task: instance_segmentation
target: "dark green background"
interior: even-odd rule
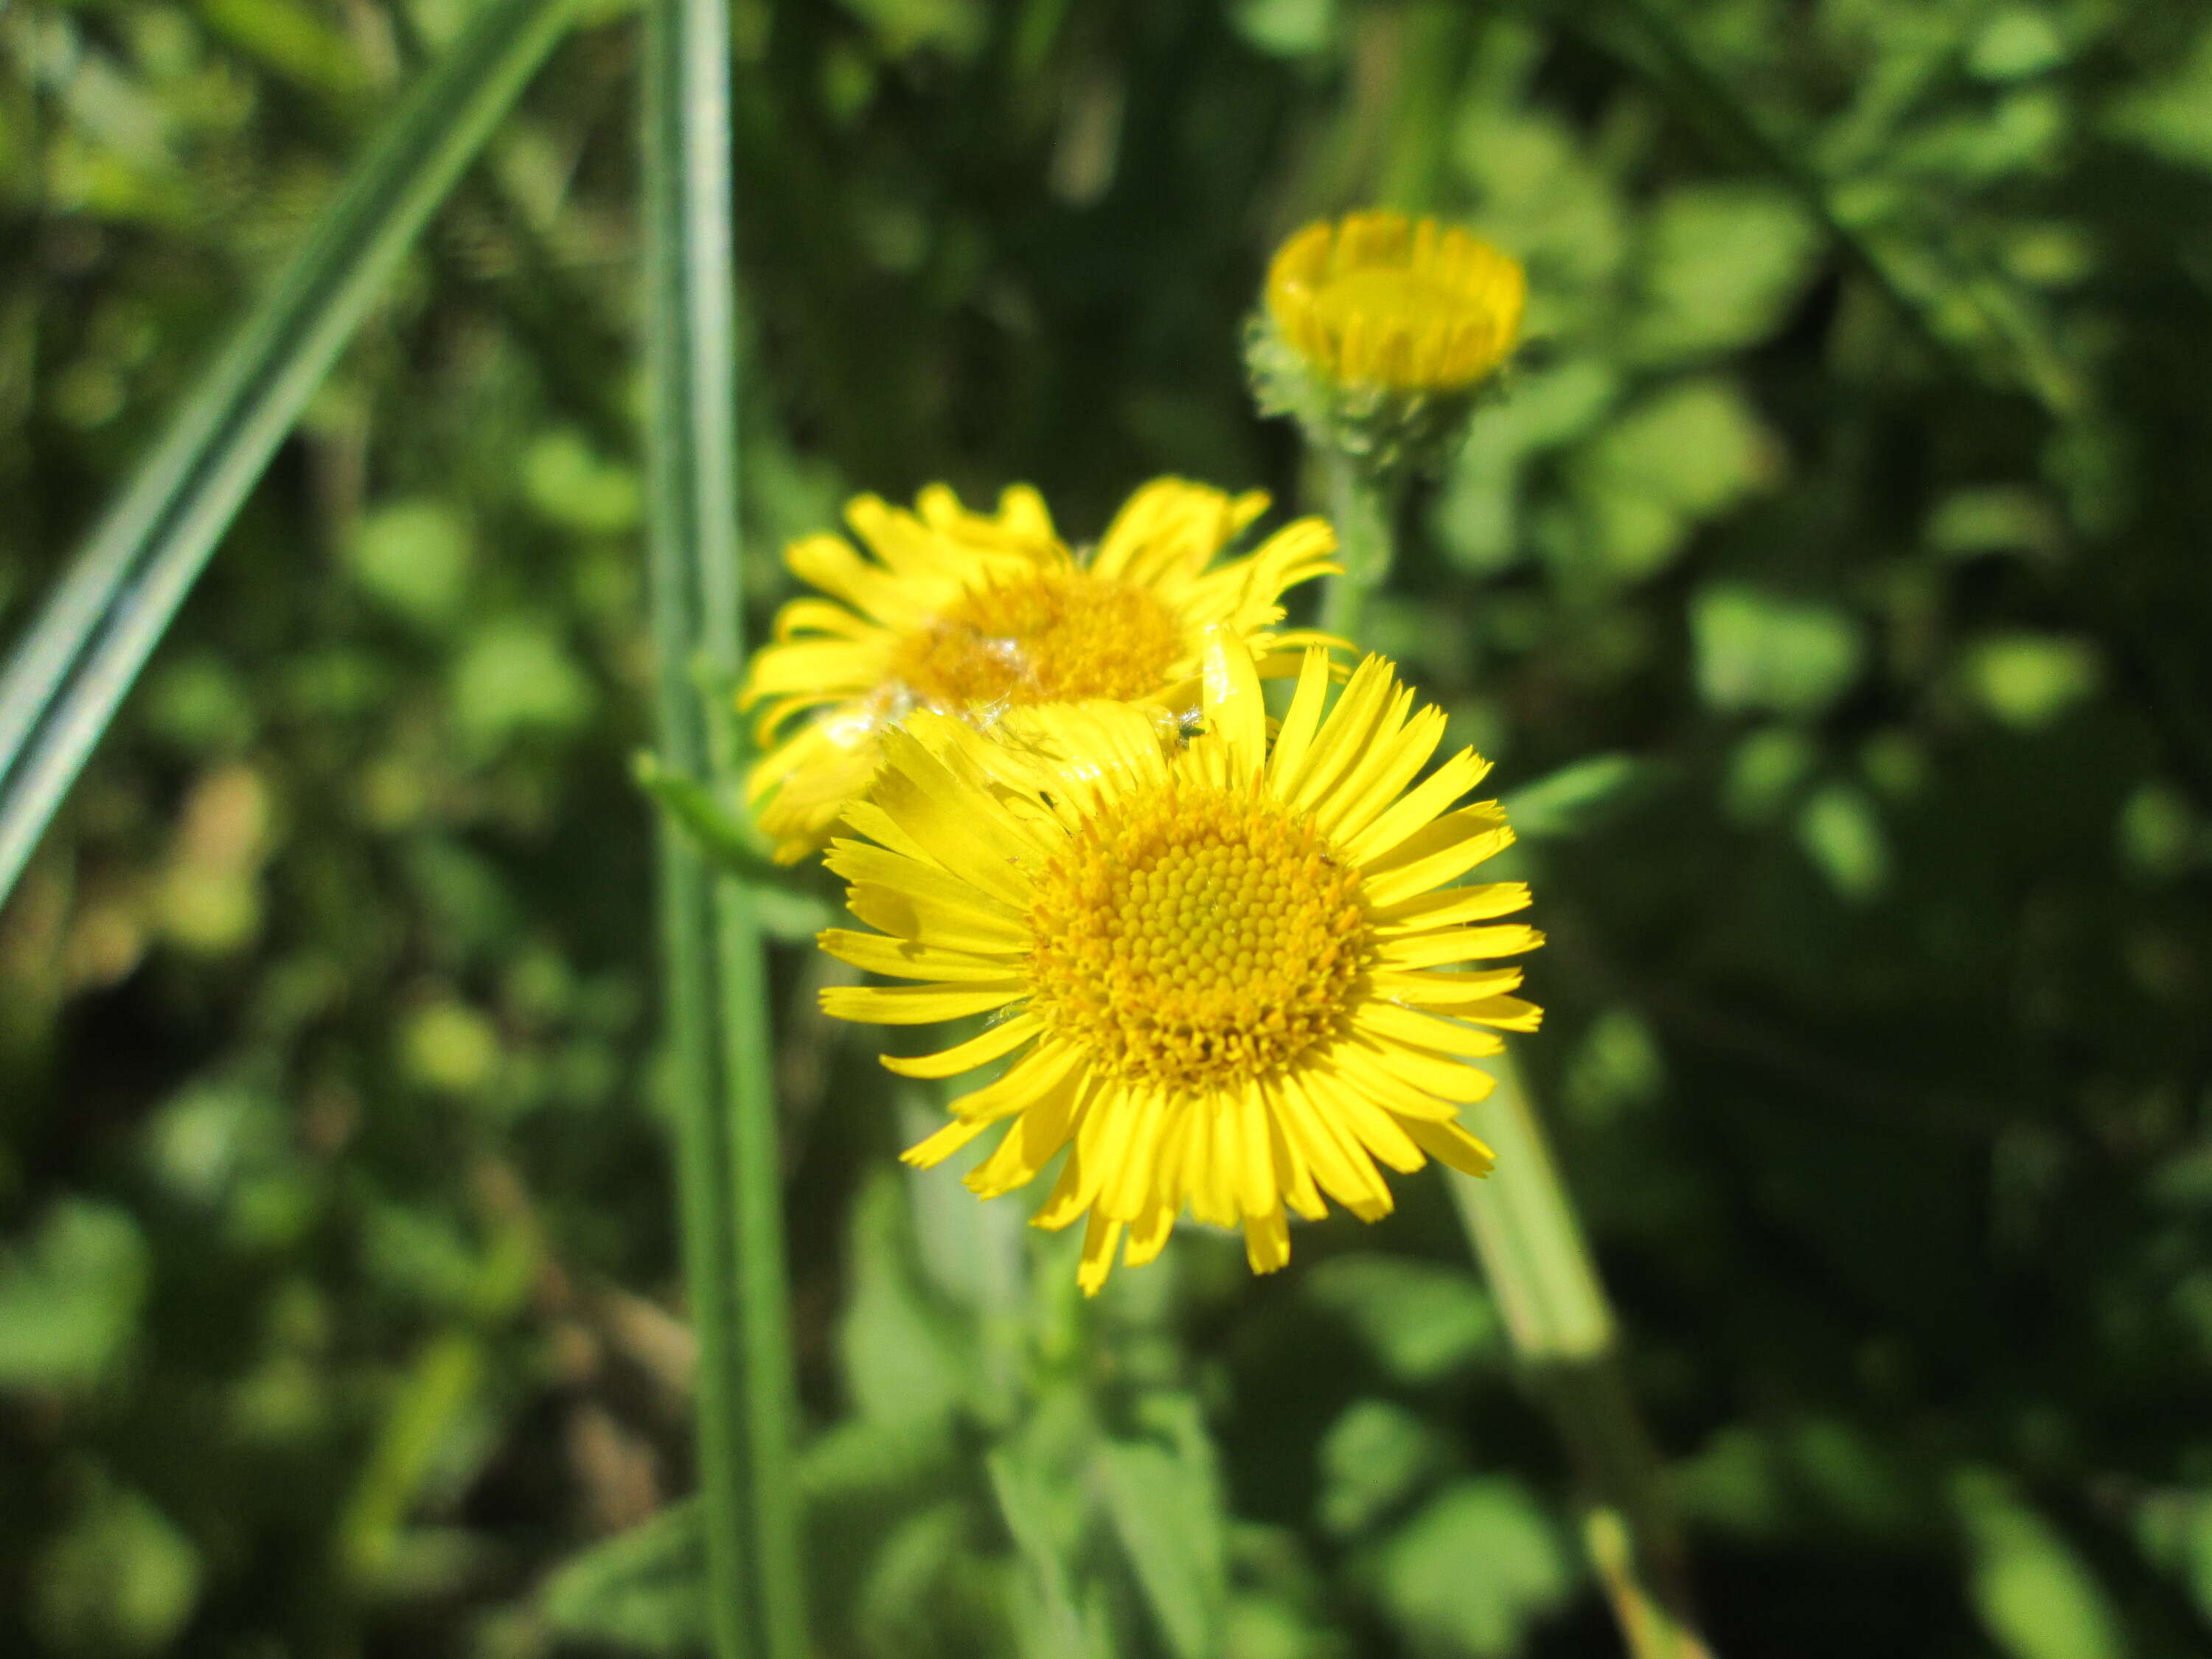
[[[1595,754],[1636,758],[1626,787],[1584,772],[1523,800],[1548,1024],[1523,1045],[1632,1338],[1632,1373],[1692,1522],[1700,1591],[1722,1654],[2142,1659],[2212,1651],[2212,21],[2153,0],[1746,0],[1498,7],[1361,0],[744,0],[736,7],[748,567],[764,621],[783,538],[830,523],[846,493],[1036,482],[1077,540],[1160,471],[1300,499],[1295,437],[1249,411],[1237,340],[1271,246],[1310,216],[1376,201],[1461,217],[1527,262],[1529,343],[1412,530],[1370,632],[1517,790]],[[648,814],[627,778],[647,729],[639,522],[635,17],[598,5],[470,175],[249,505],[0,924],[0,1650],[47,1656],[526,1655],[683,1641],[682,1597],[647,1584],[626,1613],[538,1593],[562,1558],[646,1518],[689,1485],[668,1181],[657,1117]],[[954,1250],[1017,1228],[1027,1197],[976,1212],[946,1175],[902,1188],[901,1110],[865,1048],[811,1014],[817,903],[775,899],[798,1332],[811,1420],[821,1651],[874,1658],[1038,1652],[1031,1568],[984,1471],[1024,1467],[1121,1651],[1278,1659],[1616,1652],[1572,1533],[1571,1486],[1432,1176],[1406,1182],[1398,1218],[1300,1230],[1289,1273],[1250,1282],[1230,1243],[1194,1239],[1082,1315],[1049,1249],[1020,1340],[981,1336]],[[10,637],[231,316],[298,239],[393,95],[466,14],[464,0],[19,0],[0,12],[0,594]],[[1183,1501],[1232,1586],[1177,1627],[1175,1567],[1129,1541]],[[1095,1449],[1094,1430],[1175,1449],[1176,1497]]]

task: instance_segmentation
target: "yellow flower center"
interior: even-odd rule
[[[1001,580],[971,590],[923,629],[902,642],[896,675],[924,703],[951,710],[994,704],[1021,705],[1097,698],[1130,701],[1158,693],[1186,647],[1182,622],[1163,601],[1146,589],[1076,571],[1047,571]]]
[[[1031,911],[1033,1006],[1056,1032],[1085,1045],[1099,1064],[1132,1079],[1188,1089],[1261,1077],[1291,1063],[1342,1028],[1372,952],[1372,934],[1354,873],[1335,860],[1315,826],[1266,797],[1176,781],[1127,797],[1082,826],[1041,872]]]

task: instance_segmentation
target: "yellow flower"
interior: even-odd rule
[[[1431,1156],[1473,1175],[1487,1173],[1492,1155],[1456,1122],[1459,1104],[1484,1098],[1494,1080],[1462,1060],[1502,1051],[1495,1030],[1534,1030],[1540,1011],[1516,996],[1517,968],[1460,966],[1534,949],[1541,936],[1525,926],[1492,923],[1529,902],[1524,883],[1447,886],[1512,839],[1494,802],[1450,809],[1489,769],[1467,750],[1408,789],[1442,738],[1444,715],[1415,702],[1382,659],[1366,659],[1324,719],[1330,672],[1322,648],[1305,653],[1294,696],[1271,744],[1253,657],[1232,630],[1209,638],[1202,663],[1203,731],[1164,750],[1155,725],[1127,707],[1098,702],[1036,711],[994,743],[958,723],[922,715],[886,741],[884,774],[846,823],[871,841],[838,839],[827,854],[858,919],[881,931],[830,930],[820,941],[833,957],[921,986],[830,988],[822,1002],[834,1017],[888,1024],[996,1016],[981,1034],[938,1054],[882,1062],[913,1078],[946,1078],[1019,1052],[1003,1076],[951,1103],[952,1121],[904,1155],[927,1167],[996,1124],[1010,1127],[966,1182],[984,1198],[1026,1184],[1071,1140],[1074,1146],[1035,1224],[1056,1229],[1089,1213],[1079,1280],[1088,1293],[1103,1285],[1126,1231],[1130,1266],[1152,1260],[1186,1206],[1201,1222],[1242,1226],[1253,1270],[1272,1272],[1289,1260],[1286,1210],[1318,1219],[1327,1194],[1370,1221],[1394,1206],[1376,1164],[1410,1172]]]
[[[1285,242],[1271,264],[1266,294],[1267,311],[1279,333],[1308,363],[1339,385],[1413,392],[1449,392],[1468,388],[1498,368],[1517,342],[1525,298],[1525,276],[1518,262],[1461,229],[1389,212],[1364,212],[1309,226]]]
[[[1060,540],[1041,496],[1026,487],[1006,490],[995,516],[970,513],[941,484],[922,491],[913,513],[866,495],[849,503],[846,519],[874,559],[832,534],[805,537],[787,550],[787,564],[803,580],[834,597],[793,599],[778,615],[775,642],[756,653],[738,700],[741,709],[764,703],[756,738],[769,751],[750,774],[747,793],[783,862],[819,848],[848,803],[863,794],[878,772],[884,733],[917,709],[990,725],[1012,709],[1103,698],[1133,702],[1169,719],[1194,708],[1200,647],[1208,627],[1224,624],[1260,654],[1291,651],[1327,636],[1273,631],[1285,616],[1279,598],[1289,586],[1334,571],[1334,533],[1318,518],[1291,524],[1249,555],[1216,564],[1216,556],[1265,509],[1268,500],[1169,478],[1143,486],[1123,507],[1094,552],[1082,557]],[[788,722],[810,716],[777,744]]]

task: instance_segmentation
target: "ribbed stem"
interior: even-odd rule
[[[803,1659],[806,1648],[793,1459],[795,1405],[783,1242],[779,1150],[761,944],[747,889],[708,867],[683,830],[664,815],[660,830],[661,907],[668,1019],[676,1065],[678,1176],[685,1274],[700,1354],[696,1395],[700,1492],[707,1532],[709,1603],[716,1659]],[[661,761],[674,775],[713,790],[734,765],[727,694],[741,665],[727,0],[648,0],[644,90],[652,605]]]

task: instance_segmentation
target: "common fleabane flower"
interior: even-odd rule
[[[1297,415],[1313,443],[1358,457],[1377,469],[1431,465],[1460,428],[1475,394],[1504,364],[1518,341],[1526,296],[1525,274],[1516,260],[1464,230],[1391,212],[1358,212],[1308,226],[1285,242],[1271,261],[1261,310],[1247,345],[1255,389],[1264,409]]]
[[[1529,903],[1523,883],[1449,885],[1512,839],[1495,803],[1453,807],[1489,769],[1467,750],[1417,784],[1446,722],[1370,656],[1324,714],[1332,677],[1322,649],[1306,652],[1289,709],[1271,744],[1252,653],[1232,630],[1215,630],[1203,657],[1201,730],[1164,749],[1156,726],[1129,708],[1097,702],[1035,711],[990,742],[957,722],[921,716],[885,739],[883,775],[845,822],[868,840],[838,839],[827,854],[856,917],[881,932],[830,930],[820,940],[833,957],[919,986],[830,988],[824,1010],[848,1020],[908,1024],[993,1014],[982,1033],[927,1058],[884,1057],[885,1066],[909,1077],[946,1078],[1015,1055],[997,1079],[952,1102],[951,1123],[904,1154],[927,1167],[994,1126],[1008,1126],[996,1148],[966,1179],[985,1198],[1021,1187],[1073,1143],[1036,1224],[1054,1229],[1089,1215],[1079,1279],[1087,1293],[1103,1285],[1124,1237],[1130,1266],[1157,1256],[1178,1215],[1243,1230],[1250,1266],[1265,1273],[1289,1260],[1288,1212],[1318,1219],[1329,1197],[1370,1221],[1394,1206],[1378,1164],[1410,1172],[1431,1156],[1472,1175],[1487,1173],[1492,1155],[1456,1121],[1460,1104],[1484,1098],[1494,1080],[1465,1061],[1501,1051],[1498,1031],[1534,1030],[1540,1011],[1517,997],[1518,968],[1468,966],[1534,948],[1537,932],[1498,921]]]
[[[987,726],[1014,710],[1109,698],[1169,718],[1194,708],[1200,646],[1208,628],[1224,627],[1261,657],[1292,652],[1325,635],[1276,630],[1286,588],[1334,570],[1334,532],[1319,518],[1296,521],[1241,558],[1218,556],[1265,508],[1268,501],[1168,477],[1139,489],[1093,550],[1079,555],[1059,538],[1042,497],[1025,487],[1006,491],[995,516],[968,512],[943,485],[923,490],[912,513],[865,495],[849,503],[846,519],[872,558],[830,533],[799,539],[785,554],[792,572],[831,598],[799,598],[782,607],[774,642],[756,654],[738,699],[741,709],[761,706],[756,738],[769,750],[750,773],[746,794],[784,862],[820,848],[843,809],[878,775],[885,734],[918,710]]]

